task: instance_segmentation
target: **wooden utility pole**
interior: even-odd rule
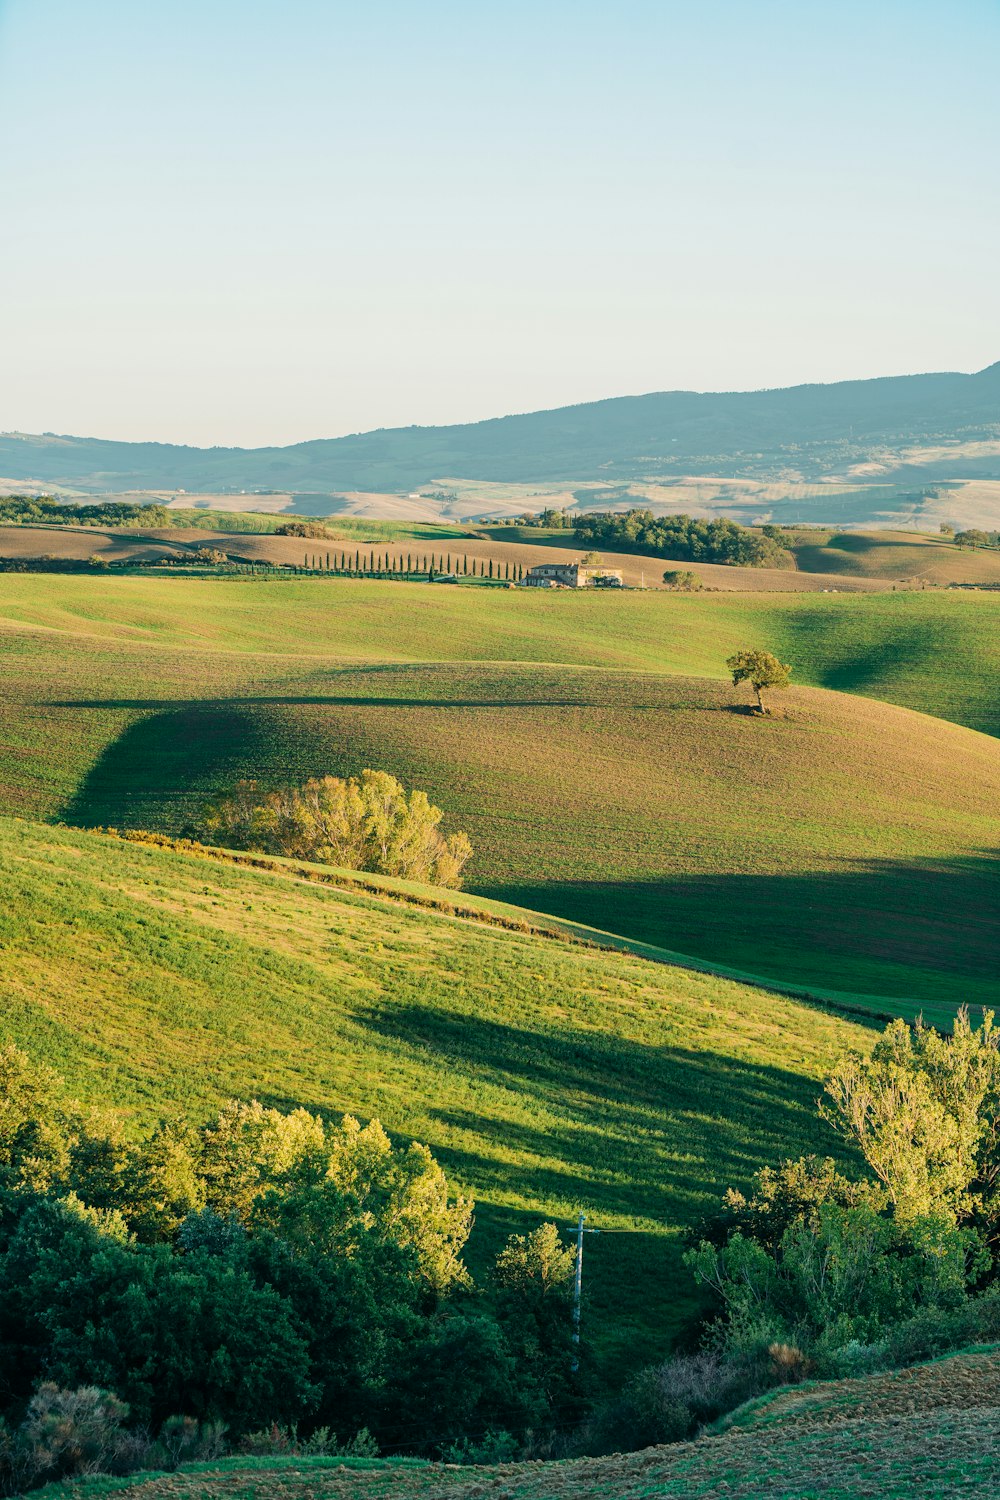
[[[585,1214],[581,1211],[578,1216],[578,1220],[575,1230],[577,1242],[574,1281],[573,1314],[573,1329],[572,1338],[574,1345],[579,1346],[580,1336],[584,1233],[599,1233],[598,1229],[585,1229]],[[579,1364],[578,1354],[574,1354],[571,1369],[574,1373],[578,1370]]]

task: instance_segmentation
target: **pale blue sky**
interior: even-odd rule
[[[657,388],[731,389],[931,369],[975,369],[1000,358],[1000,3],[996,0],[501,0],[0,0],[0,428],[214,444],[287,442],[379,426],[455,421]]]

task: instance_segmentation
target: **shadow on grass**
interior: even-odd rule
[[[496,883],[476,887],[479,893],[764,977],[821,988],[947,1004],[1000,1003],[1000,860],[996,849],[938,859],[846,861],[832,869],[790,873],[732,873],[684,874],[650,880]]]
[[[469,1138],[467,1145],[435,1145],[435,1155],[490,1196],[525,1196],[582,1207],[596,1214],[627,1216],[674,1224],[696,1217],[713,1199],[716,1184],[743,1183],[763,1162],[812,1150],[837,1151],[835,1135],[815,1115],[819,1084],[791,1071],[711,1052],[639,1042],[610,1032],[532,1030],[469,1013],[387,1002],[362,1013],[363,1026],[414,1053],[430,1053],[452,1080],[466,1080],[460,1097],[484,1096],[483,1113],[466,1104],[443,1102],[431,1111],[453,1142],[456,1131]],[[517,1108],[499,1124],[507,1090]],[[477,1147],[476,1138],[498,1144],[500,1152]]]

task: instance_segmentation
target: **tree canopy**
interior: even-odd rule
[[[449,887],[460,887],[462,871],[472,854],[472,846],[463,831],[446,836],[439,830],[443,814],[421,790],[408,793],[389,773],[365,769],[360,779],[326,776],[264,792],[255,781],[241,780],[230,794],[207,806],[196,829],[199,837],[210,843],[388,874]]]
[[[725,518],[708,521],[682,514],[657,517],[648,509],[633,509],[622,513],[612,512],[589,512],[577,520],[575,538],[582,544],[684,561],[698,561],[752,567],[789,567],[793,565],[791,554],[770,537]]]
[[[767,711],[763,696],[764,689],[782,690],[788,686],[792,668],[767,651],[759,649],[743,649],[726,659],[726,665],[731,673],[734,686],[748,680],[755,691],[758,709],[762,712]]]

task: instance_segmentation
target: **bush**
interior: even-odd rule
[[[53,1383],[44,1383],[30,1401],[23,1424],[4,1443],[4,1481],[8,1493],[59,1478],[84,1474],[125,1472],[122,1458],[135,1456],[134,1443],[123,1427],[129,1408],[113,1394],[93,1386],[64,1391]]]
[[[328,1426],[320,1426],[307,1438],[300,1438],[296,1426],[288,1427],[273,1423],[266,1427],[246,1435],[240,1443],[240,1452],[256,1456],[277,1456],[310,1457],[321,1456],[371,1458],[379,1456],[379,1446],[367,1428],[363,1428],[352,1438],[341,1444]]]
[[[446,1463],[458,1465],[493,1465],[516,1462],[522,1447],[515,1436],[504,1430],[489,1429],[481,1439],[474,1441],[467,1438],[444,1446],[441,1451],[441,1458]]]
[[[163,1423],[157,1441],[155,1458],[158,1466],[174,1470],[184,1463],[214,1459],[223,1455],[226,1450],[225,1438],[226,1428],[223,1423],[213,1422],[199,1423],[196,1418],[189,1416],[171,1416]]]
[[[767,1359],[728,1359],[713,1351],[705,1351],[641,1369],[629,1379],[620,1397],[600,1411],[582,1430],[583,1451],[598,1453],[633,1449],[682,1441],[692,1436],[698,1427],[722,1415],[780,1381]]]
[[[460,888],[462,871],[473,851],[467,836],[461,832],[445,837],[439,828],[443,813],[420,791],[407,792],[389,773],[364,770],[360,779],[327,776],[264,793],[254,781],[240,781],[232,793],[205,809],[198,833],[204,842],[387,874],[453,888]]]
[[[321,522],[296,521],[285,523],[275,528],[274,535],[316,539],[334,539],[336,534]]]

